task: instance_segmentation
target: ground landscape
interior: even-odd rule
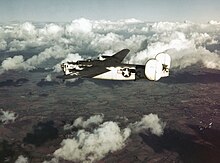
[[[28,162],[35,163],[42,162],[46,163],[93,162],[190,162],[200,163],[204,162],[217,163],[220,159],[220,120],[219,116],[220,106],[219,102],[220,94],[220,49],[219,38],[220,23],[212,21],[202,25],[189,22],[179,23],[171,23],[165,22],[152,23],[142,22],[134,19],[119,22],[99,21],[92,21],[84,19],[80,19],[68,24],[33,24],[28,22],[19,24],[0,24],[0,59],[1,63],[0,88],[0,162]],[[55,77],[62,74],[58,65],[64,60],[70,59],[74,60],[108,54],[124,48],[128,48],[132,51],[125,61],[131,63],[144,63],[147,58],[165,50],[172,57],[171,75],[156,82],[146,80],[126,81],[110,81],[90,79],[77,79],[63,82]]]

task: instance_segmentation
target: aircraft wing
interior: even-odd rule
[[[107,63],[112,64],[113,67],[113,64],[121,64],[121,63],[123,60],[127,55],[130,51],[129,49],[124,49],[118,52],[112,56],[110,56],[103,62]]]
[[[79,72],[79,77],[82,77],[91,78],[98,75],[109,71],[109,70],[105,68],[107,67],[94,66],[90,67],[88,67],[83,69],[83,70]]]
[[[77,72],[70,75],[66,75],[60,76],[57,78],[61,78],[65,80],[65,79],[80,78],[91,78],[93,77],[109,71],[109,70],[105,68],[107,67],[103,67],[94,66],[90,67],[87,67],[80,71],[77,71]]]

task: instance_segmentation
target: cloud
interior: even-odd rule
[[[215,69],[219,69],[219,57],[220,53],[218,49],[213,49],[212,52],[206,49],[207,45],[216,45],[212,47],[218,47],[220,39],[219,35],[220,29],[220,23],[212,20],[208,23],[199,24],[187,21],[183,22],[157,22],[153,23],[145,22],[134,19],[129,19],[116,21],[102,20],[89,20],[82,18],[68,23],[56,23],[40,24],[28,22],[17,24],[1,25],[0,30],[0,51],[13,52],[9,57],[0,56],[2,61],[6,61],[6,67],[1,67],[1,71],[16,70],[27,70],[42,66],[44,64],[55,68],[55,72],[60,72],[60,68],[58,65],[61,61],[88,58],[93,58],[108,51],[112,51],[112,54],[122,49],[127,48],[131,50],[131,51],[125,61],[126,62],[137,64],[145,64],[148,58],[152,57],[161,52],[166,51],[172,58],[172,68],[184,68],[187,66],[195,65],[202,62],[204,67]],[[31,55],[26,55],[22,58],[20,54],[18,55],[16,52],[29,53],[33,51],[35,52]],[[9,67],[18,59],[19,59],[18,66]],[[55,59],[57,62],[52,65],[50,63],[51,59]],[[204,56],[208,56],[208,61],[203,60]],[[189,58],[193,58],[191,62]]]
[[[4,40],[0,40],[0,51],[2,51],[6,50],[7,46],[7,42]]]
[[[74,122],[73,124],[75,127],[79,127],[86,128],[90,126],[92,124],[99,124],[103,122],[104,115],[93,115],[95,116],[91,116],[89,119],[88,118],[85,122],[82,117],[77,118]]]
[[[52,81],[52,77],[51,74],[49,74],[45,77],[45,81],[51,82]]]
[[[10,53],[11,52],[15,52],[25,50],[26,46],[25,44],[27,43],[25,41],[21,41],[14,39],[16,40],[11,41],[8,45]]]
[[[171,65],[173,67],[182,69],[189,66],[194,65],[197,63],[202,63],[204,66],[205,67],[213,69],[217,69],[220,70],[220,65],[219,67],[220,61],[220,57],[218,54],[211,52],[206,49],[202,47],[200,47],[196,49],[192,48],[188,49],[184,49],[179,52],[175,51],[175,50],[170,52],[171,58],[174,58]],[[177,53],[180,53],[178,56]]]
[[[83,18],[79,18],[81,19],[77,19],[73,21],[72,22],[72,23],[66,26],[66,34],[70,35],[81,34],[87,34],[91,32],[92,32],[92,25],[91,21]]]
[[[219,65],[220,61],[220,57],[219,54],[212,52],[208,51],[206,48],[201,46],[201,45],[215,41],[207,34],[201,34],[195,33],[190,36],[192,38],[187,38],[186,34],[185,34],[181,32],[174,32],[170,35],[169,39],[166,35],[164,37],[164,34],[156,36],[161,37],[156,40],[148,45],[147,49],[143,49],[145,50],[139,52],[129,60],[129,63],[134,63],[145,64],[146,60],[147,60],[154,57],[159,53],[164,52],[168,53],[171,57],[172,59],[171,68],[178,68],[182,69],[187,67],[188,66],[194,65],[198,63],[203,63],[204,67],[215,69],[220,69]]]
[[[61,38],[62,36],[63,34],[64,36],[64,29],[63,27],[53,23],[49,23],[51,24],[46,24],[44,28],[40,29],[39,30],[39,36],[43,39],[48,40]]]
[[[124,147],[125,145],[125,141],[128,137],[130,134],[130,130],[127,128],[123,130],[121,130],[117,124],[118,123],[112,122],[105,122],[98,127],[100,128],[95,129],[92,133],[82,130],[78,131],[76,138],[70,139],[64,139],[61,144],[61,148],[60,148],[54,152],[55,157],[60,157],[66,160],[68,160],[78,162],[92,162],[96,160],[98,160],[104,157],[107,153],[116,151]]]
[[[56,45],[52,47],[46,49],[38,55],[35,55],[25,61],[26,64],[33,66],[37,66],[41,64],[47,60],[53,58],[57,59],[62,58],[64,58],[69,52],[69,50],[62,47],[63,46]]]
[[[69,52],[69,50],[67,49],[63,49],[62,47],[58,46],[55,46],[48,48],[44,50],[44,51],[37,55],[35,55],[30,58],[26,60],[23,59],[25,58],[21,55],[16,56],[7,58],[2,62],[1,68],[3,71],[14,70],[30,70],[34,69],[41,64],[48,60],[52,58],[57,59],[64,58]]]
[[[210,23],[208,24],[215,25],[220,25],[220,22],[213,20],[212,20],[208,22]]]
[[[57,158],[53,158],[49,161],[45,161],[42,163],[59,163],[59,159]]]
[[[96,124],[94,125],[98,125],[102,123],[103,121],[104,116],[103,114],[101,115],[96,115],[92,116],[86,120],[83,120],[83,117],[80,117],[76,119],[72,125],[68,124],[67,123],[64,127],[64,130],[68,130],[74,128],[72,127],[77,127],[86,128],[91,127],[89,126]]]
[[[20,155],[16,161],[14,162],[17,163],[28,163],[28,158],[23,156],[24,155]]]
[[[17,117],[15,113],[14,112],[6,111],[5,111],[1,109],[0,112],[1,113],[0,116],[0,121],[5,124],[9,123],[10,122],[14,122]]]
[[[17,56],[12,57],[14,58],[10,57],[8,58],[3,61],[1,66],[3,70],[7,70],[5,71],[12,70],[23,70],[21,69],[29,70],[33,69],[33,67],[27,64],[26,63],[24,60],[23,56],[21,55]]]
[[[102,159],[106,154],[114,152],[123,148],[126,144],[126,140],[128,139],[132,132],[135,133],[141,132],[144,130],[149,130],[153,134],[155,134],[159,136],[163,134],[163,130],[166,124],[159,119],[157,115],[153,114],[148,114],[150,115],[146,115],[138,122],[128,124],[127,128],[121,129],[117,122],[108,121],[103,123],[103,115],[98,115],[92,116],[88,119],[85,122],[82,117],[77,118],[72,125],[65,125],[63,129],[70,129],[74,126],[85,128],[90,127],[90,124],[101,124],[96,128],[92,130],[94,131],[89,132],[84,129],[78,131],[76,135],[72,138],[64,139],[61,144],[61,147],[54,152],[54,156],[57,158],[61,158],[67,160],[77,162],[93,162]]]
[[[26,22],[20,25],[20,30],[18,30],[18,34],[22,39],[22,37],[27,39],[28,38],[33,38],[37,33],[37,32],[34,25],[33,24],[29,22]]]
[[[142,119],[141,120],[141,121],[136,122],[129,125],[129,126],[132,130],[132,131],[136,132],[140,132],[144,130],[150,130],[150,132],[158,136],[161,136],[163,133],[163,131],[165,127],[166,123],[162,122],[158,117],[158,115],[152,114],[152,113],[148,115],[144,115]]]

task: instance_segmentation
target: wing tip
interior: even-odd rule
[[[129,49],[124,49],[120,50],[123,51],[127,53],[131,52],[130,51]]]

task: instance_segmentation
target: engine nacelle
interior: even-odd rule
[[[169,76],[169,71],[171,62],[171,58],[168,54],[164,53],[162,53],[158,54],[155,58],[156,59],[152,59],[148,60],[146,64],[145,65],[145,75],[149,80],[158,81],[161,77],[165,77]]]
[[[79,71],[83,69],[84,68],[80,68],[77,64],[73,63],[70,63],[66,62],[68,63],[63,63],[61,64],[61,68],[63,71],[65,75],[69,75],[77,73],[74,71]]]

